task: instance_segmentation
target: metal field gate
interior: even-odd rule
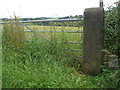
[[[83,20],[77,19],[60,19],[56,20],[36,20],[24,21],[20,22],[20,26],[21,25],[25,27],[26,27],[25,32],[28,33],[35,33],[33,34],[38,35],[38,38],[44,38],[45,41],[52,43],[56,43],[64,45],[63,50],[69,54],[68,56],[71,58],[72,57],[79,59],[83,59]],[[29,38],[25,41],[33,41],[29,39],[31,38]],[[37,41],[39,41],[38,39]]]

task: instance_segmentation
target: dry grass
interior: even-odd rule
[[[19,25],[19,21],[17,17],[15,15],[14,19],[12,19],[8,21],[6,21],[6,23],[4,25],[4,32],[5,36],[4,34],[5,37],[4,38],[9,46],[15,49],[19,49],[23,47],[24,47],[24,42],[25,38],[24,27]]]

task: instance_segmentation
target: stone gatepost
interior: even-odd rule
[[[83,49],[84,54],[82,68],[82,72],[89,75],[94,75],[92,76],[100,74],[101,70],[101,66],[103,58],[101,50],[103,49],[103,44],[104,38],[103,40],[104,24],[104,9],[101,7],[97,8],[91,8],[85,9],[84,14],[84,31],[83,29],[84,33],[83,46],[84,51]]]

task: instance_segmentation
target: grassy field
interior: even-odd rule
[[[23,32],[23,30],[27,30],[23,27],[20,27],[16,24],[10,24],[4,26],[3,39],[3,53],[2,76],[2,87],[5,88],[114,88],[117,86],[118,78],[118,70],[110,70],[103,68],[103,72],[99,75],[94,77],[85,75],[81,72],[80,71],[80,65],[81,60],[76,58],[77,55],[82,55],[82,52],[78,53],[73,52],[69,51],[66,51],[65,48],[74,49],[82,49],[82,45],[72,44],[52,43],[47,41],[62,41],[60,40],[67,41],[74,41],[78,42],[82,41],[82,37],[84,37],[80,34],[76,34],[52,33],[39,33]],[[35,29],[33,30],[67,30],[82,30],[78,27],[74,27],[52,26],[36,26],[30,25],[28,26]],[[26,40],[33,40],[28,42],[23,42]]]
[[[66,37],[64,39],[69,41],[76,42],[80,42],[82,39],[82,34],[76,33],[58,33],[60,32],[56,33],[57,32],[53,33],[47,32],[43,33],[39,33],[37,32],[36,37],[37,35],[47,39],[49,40],[51,37],[51,35],[55,37],[54,40],[55,38],[58,42],[59,41],[63,38],[61,37]],[[44,26],[32,25],[28,25],[33,31],[83,31],[83,28],[81,27],[71,27],[57,26]],[[26,28],[25,29],[27,31],[31,31]],[[30,37],[32,36],[31,34]],[[28,35],[27,38],[29,37]]]

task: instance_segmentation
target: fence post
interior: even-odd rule
[[[82,67],[82,72],[89,75],[96,75],[100,74],[101,70],[102,58],[103,60],[102,56],[102,52],[101,51],[103,47],[103,37],[104,21],[104,10],[101,6],[100,8],[91,8],[85,9],[84,14],[84,38],[83,45],[84,43],[83,47],[84,55]]]
[[[99,3],[99,7],[102,7],[102,9],[104,5],[103,4],[103,0],[100,0]]]

